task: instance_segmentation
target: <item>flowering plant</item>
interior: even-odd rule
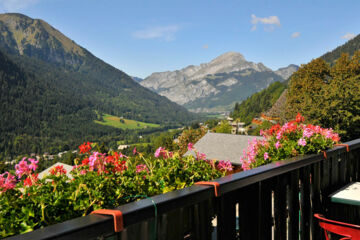
[[[80,156],[74,160],[75,164],[71,172],[72,179],[68,178],[66,169],[61,165],[54,166],[44,178],[39,179],[36,172],[38,161],[24,158],[15,166],[15,171],[0,174],[0,238],[29,231],[77,217],[87,215],[92,211],[103,208],[112,208],[134,200],[140,196],[151,196],[190,186],[199,181],[207,181],[224,176],[229,168],[226,164],[220,170],[209,162],[197,159],[192,156],[180,157],[179,153],[172,153],[163,148],[157,150],[154,157],[144,158],[142,154],[134,150],[132,156],[126,156],[119,152],[111,151],[103,154],[99,145],[87,142],[80,146]]]
[[[247,150],[244,150],[244,155],[240,159],[243,170],[247,170],[269,163],[304,154],[318,153],[332,147],[341,140],[340,139],[339,135],[332,130],[309,124],[304,124],[304,118],[298,113],[296,120],[288,122],[281,126],[279,124],[272,126],[269,130],[263,131],[260,134],[265,138],[261,140],[255,139],[249,143]]]

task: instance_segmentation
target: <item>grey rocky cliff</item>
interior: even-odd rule
[[[286,80],[296,71],[299,69],[299,66],[292,64],[289,65],[289,66],[282,68],[280,68],[274,72]]]
[[[235,52],[227,52],[214,59],[208,63],[204,63],[197,66],[193,65],[188,66],[180,70],[154,73],[140,82],[141,85],[150,89],[159,94],[164,96],[173,101],[184,106],[193,111],[199,111],[210,112],[219,107],[230,109],[230,105],[237,101],[241,101],[253,93],[261,90],[270,84],[275,81],[284,81],[284,78],[279,74],[287,74],[286,70],[280,70],[278,75],[262,64],[247,61],[242,54]]]

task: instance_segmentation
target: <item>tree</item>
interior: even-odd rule
[[[217,125],[214,130],[217,133],[231,133],[232,127],[228,122],[229,121],[224,120],[219,124],[221,125]]]
[[[323,60],[317,59],[310,62],[309,64],[301,66],[298,72],[295,73],[291,79],[287,102],[287,111],[289,118],[298,112],[302,114],[308,122],[321,125],[321,126],[334,129],[340,133],[343,141],[354,139],[360,137],[360,51],[356,51],[351,60],[348,54],[342,54],[332,67],[329,67]]]
[[[317,119],[318,115],[317,108],[318,108],[318,104],[321,98],[320,93],[321,89],[327,82],[329,78],[330,72],[330,68],[328,64],[322,59],[318,58],[313,60],[309,63],[300,67],[297,72],[292,75],[289,86],[289,90],[287,96],[287,108],[286,117],[289,119],[293,119],[297,113],[301,113],[305,117],[309,119]]]
[[[206,134],[207,130],[206,128],[202,127],[201,127],[197,129],[185,129],[178,138],[178,142],[179,152],[181,155],[185,154],[188,150],[188,144],[191,143],[195,143]]]

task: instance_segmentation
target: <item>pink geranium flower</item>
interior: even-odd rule
[[[298,145],[301,146],[306,146],[307,143],[305,139],[304,138],[300,138],[298,141]]]
[[[194,144],[190,142],[188,144],[188,151],[190,151],[194,149],[194,147],[193,149]]]
[[[141,165],[137,165],[136,168],[136,173],[139,173],[144,171],[149,172],[149,171],[146,165],[144,164],[139,164]]]
[[[34,171],[37,169],[37,163],[39,162],[34,159],[27,159],[31,162],[30,163],[29,165],[27,161],[25,156],[19,163],[15,165],[16,174],[18,178],[20,178],[25,175],[29,175]]]
[[[219,161],[218,166],[219,170],[226,171],[226,172],[231,171],[232,171],[233,167],[230,161],[228,160],[229,161],[225,161],[221,160],[223,161]]]
[[[9,172],[6,172],[0,175],[0,192],[4,192],[10,189],[11,189],[15,188],[16,184],[16,181],[15,176],[11,175]]]

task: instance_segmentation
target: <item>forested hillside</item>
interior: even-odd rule
[[[79,46],[43,21],[29,18],[19,14],[0,14],[0,74],[1,88],[0,159],[5,156],[13,156],[25,153],[40,153],[46,151],[64,150],[73,148],[86,140],[92,141],[119,135],[123,130],[95,124],[94,120],[101,120],[102,113],[146,122],[161,124],[161,127],[178,126],[194,119],[195,115],[189,112],[184,108],[160,96],[141,86],[124,73],[97,58],[85,49]]]
[[[242,102],[240,103],[236,103],[234,110],[230,115],[234,118],[240,118],[244,122],[248,124],[251,123],[252,119],[258,116],[263,112],[269,109],[275,103],[282,93],[287,86],[287,82],[275,82],[265,89],[259,92],[254,94]]]
[[[277,113],[281,112],[281,117],[286,115],[284,108],[282,112],[280,109],[270,109],[276,101],[281,95],[281,92],[286,89],[288,84],[282,86],[278,84],[276,85],[272,84],[266,89],[260,92],[253,95],[246,100],[236,105],[234,110],[232,114],[235,117],[239,117],[246,122],[249,123],[253,117],[259,116],[260,113],[267,111],[271,114],[276,110]],[[347,53],[352,57],[356,51],[360,49],[360,34],[358,36],[333,50],[333,51],[327,53],[320,57],[322,59],[326,62],[331,65],[335,64],[336,60],[340,57],[342,53]],[[270,97],[265,94],[272,92],[275,94],[270,94]],[[283,100],[286,101],[286,96],[292,93],[287,93]],[[291,83],[292,78],[288,79]],[[285,106],[285,104],[280,104],[281,106]],[[279,114],[275,114],[277,118]],[[296,94],[300,94],[299,92]]]
[[[320,57],[322,58],[322,59],[331,64],[334,64],[336,59],[337,59],[340,57],[342,53],[348,53],[351,57],[354,53],[354,52],[360,49],[360,35],[357,35],[356,37],[350,40],[344,44],[329,52]]]
[[[5,52],[13,56],[13,60],[16,64],[38,76],[45,74],[51,74],[46,78],[53,78],[47,80],[62,85],[68,90],[73,91],[90,101],[93,100],[96,108],[110,114],[147,122],[160,123],[186,121],[191,119],[195,116],[188,112],[182,107],[160,96],[141,86],[125,73],[102,61],[55,29],[44,21],[37,19],[33,19],[21,14],[0,14],[0,49]]]
[[[97,126],[91,120],[96,118],[96,114],[92,109],[92,104],[84,99],[83,100],[74,88],[72,91],[67,91],[66,81],[61,84],[55,84],[53,76],[58,75],[55,70],[52,74],[45,74],[41,77],[24,71],[4,54],[0,52],[0,79],[1,91],[0,98],[1,104],[0,113],[1,117],[0,126],[0,151],[2,156],[7,156],[25,153],[38,152],[42,150],[48,150],[52,147],[60,148],[59,151],[71,147],[85,139],[93,139],[109,133],[110,131],[119,134],[119,130],[114,130],[104,127]]]

